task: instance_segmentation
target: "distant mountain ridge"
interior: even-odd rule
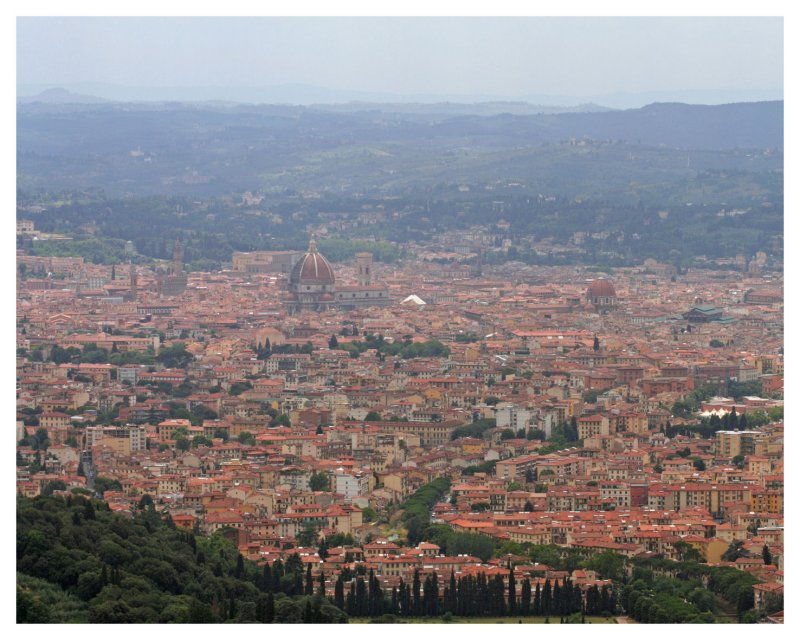
[[[308,108],[332,112],[345,113],[376,110],[410,114],[414,113],[450,115],[493,115],[501,113],[509,113],[517,115],[531,115],[563,113],[602,112],[612,110],[597,104],[589,103],[572,106],[533,104],[523,101],[494,101],[460,102],[445,101],[435,102],[379,102],[358,100],[346,102],[323,102],[311,104]],[[117,102],[128,102],[124,100],[109,99],[87,94],[78,93],[60,87],[43,90],[35,95],[18,97],[18,104],[31,104],[35,103],[56,105],[79,104],[107,104]],[[231,107],[250,104],[233,100],[203,99],[201,100],[182,100],[178,102],[198,103],[205,106],[216,107]],[[161,100],[142,100],[135,104],[165,102]]]
[[[63,88],[58,87],[45,90],[34,96],[22,97],[18,98],[18,102],[23,103],[29,103],[38,102],[48,104],[104,104],[111,103],[112,100],[91,95],[76,93]]]
[[[315,105],[343,105],[355,103],[394,104],[434,104],[519,103],[539,106],[546,113],[551,107],[562,111],[585,110],[584,105],[603,105],[601,109],[631,109],[657,102],[675,102],[710,105],[783,100],[783,89],[764,90],[730,88],[726,89],[694,89],[663,91],[621,92],[593,95],[558,95],[543,93],[526,93],[515,95],[505,95],[478,93],[401,94],[381,91],[336,89],[300,83],[287,83],[274,85],[169,87],[129,86],[106,83],[76,83],[60,85],[63,89],[76,94],[123,102],[227,102],[256,105],[271,104],[306,106]],[[52,85],[19,84],[16,90],[21,102],[35,100],[43,91],[53,89]]]
[[[272,186],[296,189],[325,189],[339,183],[361,189],[392,190],[470,181],[487,182],[512,178],[523,181],[544,180],[546,175],[576,186],[583,175],[597,190],[635,181],[661,183],[665,175],[654,164],[644,165],[642,157],[673,158],[663,169],[678,174],[724,167],[756,171],[782,169],[784,104],[777,101],[709,106],[660,103],[623,111],[537,114],[533,115],[508,113],[508,104],[492,105],[489,116],[466,112],[442,113],[447,106],[433,105],[401,113],[396,105],[355,106],[353,110],[327,110],[324,106],[252,105],[208,103],[107,103],[77,104],[19,103],[17,109],[17,177],[19,186],[41,188],[98,186],[122,191],[156,193],[179,190],[215,194],[250,189],[267,179]]]

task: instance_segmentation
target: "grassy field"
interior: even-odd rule
[[[453,617],[449,622],[445,622],[441,617],[437,618],[397,618],[396,623],[401,624],[440,624],[444,623],[455,624],[521,624],[545,624],[546,617],[498,617],[464,618]],[[585,620],[585,624],[616,624],[615,618],[594,617],[587,616]],[[349,618],[349,624],[361,624],[370,623],[371,618]],[[559,617],[549,617],[549,624],[559,624]]]

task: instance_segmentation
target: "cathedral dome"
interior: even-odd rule
[[[611,298],[616,297],[616,293],[614,287],[608,280],[602,278],[593,281],[588,288],[588,295],[592,298],[599,298],[604,297]]]
[[[317,285],[334,285],[335,279],[333,270],[327,259],[317,251],[315,240],[311,238],[308,250],[304,255],[294,266],[291,272],[289,280],[291,284],[300,285],[310,284]]]

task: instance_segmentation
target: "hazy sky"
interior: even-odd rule
[[[66,85],[80,83],[108,83],[150,87],[255,86],[301,83],[342,90],[405,94],[491,95],[513,97],[535,94],[574,96],[597,96],[623,92],[638,92],[731,89],[781,91],[783,87],[783,20],[779,18],[579,18],[17,18],[17,85]]]

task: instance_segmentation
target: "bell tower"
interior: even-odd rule
[[[173,258],[172,275],[176,276],[180,276],[183,271],[183,249],[180,240],[176,239],[174,246],[173,253]]]
[[[366,252],[356,253],[357,275],[357,281],[359,286],[370,286],[372,283],[372,277],[373,257],[372,253]]]
[[[135,265],[131,262],[129,266],[129,276],[130,280],[129,287],[129,295],[131,300],[136,301],[138,293],[137,282],[137,273]]]

